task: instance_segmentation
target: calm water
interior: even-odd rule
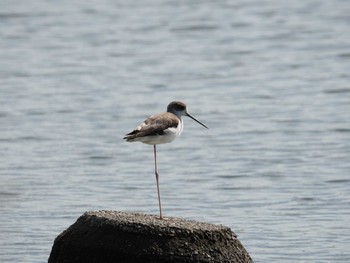
[[[2,0],[0,7],[0,262],[46,262],[55,237],[75,221],[84,211],[106,209],[158,213],[152,147],[146,145],[125,143],[121,138],[150,114],[164,111],[171,100],[181,100],[187,103],[189,112],[211,128],[206,129],[189,119],[185,119],[185,129],[181,137],[171,144],[158,146],[158,155],[164,216],[175,216],[227,225],[233,229],[256,262],[350,262],[350,26],[350,1],[323,1],[256,1],[113,1],[32,1]]]

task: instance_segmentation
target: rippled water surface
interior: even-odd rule
[[[121,138],[151,114],[164,111],[171,100],[181,100],[187,103],[189,112],[208,126],[207,130],[186,117],[184,133],[174,143],[158,146],[158,157],[164,215],[218,223],[230,226],[256,262],[350,262],[350,84],[350,1],[276,1],[159,1],[31,1],[3,0],[0,4],[0,262],[46,262],[55,237],[87,210],[109,209],[158,214],[152,147],[144,144],[128,144]]]

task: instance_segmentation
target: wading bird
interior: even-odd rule
[[[127,134],[124,138],[129,142],[140,142],[154,146],[154,150],[155,172],[157,187],[159,209],[160,211],[160,219],[163,219],[160,195],[159,180],[159,175],[157,166],[156,149],[156,145],[159,144],[170,143],[180,135],[183,129],[183,121],[181,117],[185,116],[189,117],[208,129],[209,128],[197,120],[188,113],[186,109],[186,105],[184,103],[177,101],[172,101],[167,107],[167,112],[153,115],[148,118],[136,128],[131,132]]]

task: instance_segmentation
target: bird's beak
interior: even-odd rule
[[[208,127],[196,119],[192,116],[186,112],[186,116],[190,117],[192,119],[203,126],[204,127],[208,129],[210,129]]]

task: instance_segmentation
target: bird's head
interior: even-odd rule
[[[167,111],[172,113],[176,115],[179,118],[181,118],[181,116],[186,116],[192,119],[204,127],[208,129],[208,127],[196,119],[187,112],[187,108],[185,103],[178,101],[174,101],[170,103],[167,108]]]

